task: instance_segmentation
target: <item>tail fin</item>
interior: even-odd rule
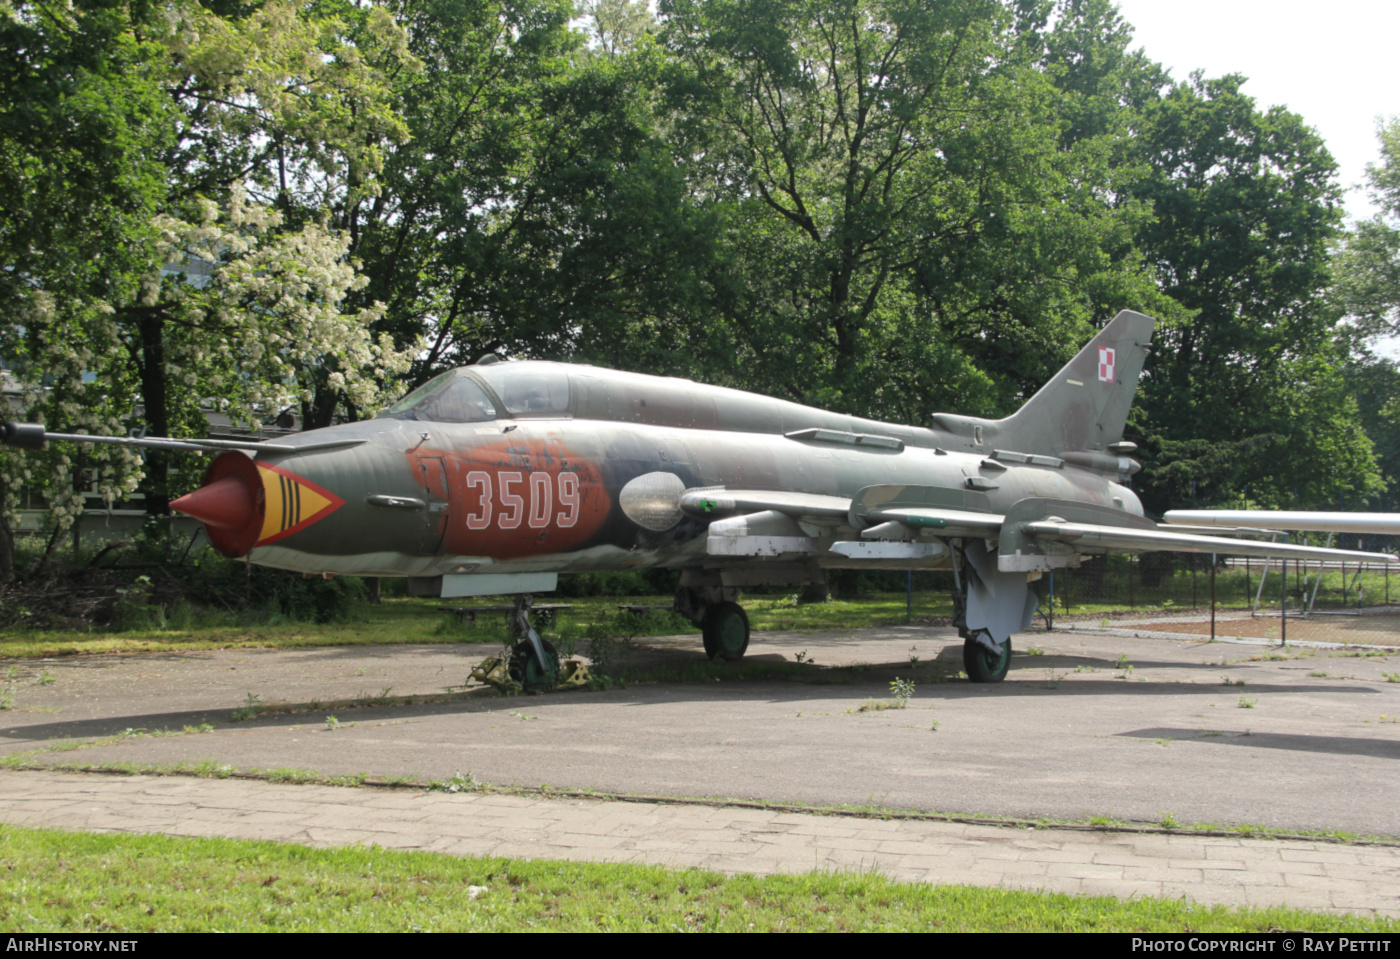
[[[1013,415],[997,422],[936,413],[934,424],[957,435],[974,437],[974,445],[989,449],[994,447],[1034,454],[1056,455],[1078,450],[1101,451],[1121,439],[1156,320],[1143,314],[1123,310],[1098,333],[1076,356]]]

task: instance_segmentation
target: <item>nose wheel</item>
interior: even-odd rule
[[[524,637],[511,647],[507,663],[507,674],[526,691],[553,689],[559,683],[560,663],[557,651],[550,643],[541,638],[531,624],[532,600],[528,594],[516,598],[511,623],[511,634]]]
[[[540,640],[544,659],[542,663],[530,641],[521,641],[512,646],[507,665],[507,672],[510,678],[520,684],[521,688],[527,691],[546,690],[554,688],[558,684],[560,673],[560,660],[556,649],[549,641]]]

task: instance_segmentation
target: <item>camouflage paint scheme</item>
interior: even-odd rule
[[[1030,423],[938,415],[934,429],[864,420],[731,389],[585,366],[527,361],[493,366],[519,378],[564,372],[570,381],[569,409],[564,413],[506,416],[492,422],[438,423],[381,418],[288,438],[281,443],[363,440],[363,445],[298,453],[258,453],[270,502],[262,535],[248,556],[255,563],[305,572],[423,577],[472,572],[575,571],[648,567],[792,566],[794,558],[721,557],[706,553],[708,517],[686,515],[666,530],[649,530],[628,517],[618,503],[624,486],[647,473],[671,473],[686,490],[709,487],[802,493],[850,499],[869,486],[898,486],[967,489],[976,478],[996,488],[986,490],[986,508],[1001,514],[1026,497],[1072,500],[1141,516],[1137,497],[1119,482],[1136,465],[1104,452],[1122,434],[1093,436],[1104,407],[1083,387],[1071,386],[1058,414]],[[949,551],[922,561],[855,560],[829,551],[830,544],[859,537],[850,522],[803,523],[814,544],[795,559],[813,567],[948,567]],[[344,502],[286,530],[269,472],[293,477]],[[1141,325],[1117,337],[1118,373],[1102,392],[1126,392],[1123,419],[1145,354],[1146,337]],[[1005,462],[990,456],[1007,439],[1022,453],[1055,456],[1069,447],[1099,458],[1098,469]],[[817,429],[897,440],[904,447],[854,445],[787,435]],[[1059,377],[1097,384],[1093,343]],[[405,501],[404,507],[369,506],[369,499]],[[577,496],[560,496],[576,481]]]

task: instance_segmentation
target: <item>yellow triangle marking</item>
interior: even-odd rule
[[[259,542],[276,535],[311,518],[331,504],[331,500],[291,478],[271,470],[260,467],[259,471],[263,480],[266,508],[264,522],[259,538]]]

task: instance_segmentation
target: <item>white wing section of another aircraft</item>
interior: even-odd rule
[[[1092,524],[1046,520],[1020,524],[1021,533],[1039,540],[1047,540],[1090,548],[1135,551],[1170,551],[1219,554],[1234,556],[1318,560],[1342,560],[1393,563],[1400,562],[1400,557],[1390,554],[1352,551],[1281,543],[1269,543],[1203,535]]]
[[[1362,513],[1327,511],[1208,510],[1173,510],[1166,513],[1163,520],[1170,525],[1190,525],[1214,527],[1231,527],[1245,525],[1263,525],[1287,530],[1381,534],[1400,534],[1400,513]]]

